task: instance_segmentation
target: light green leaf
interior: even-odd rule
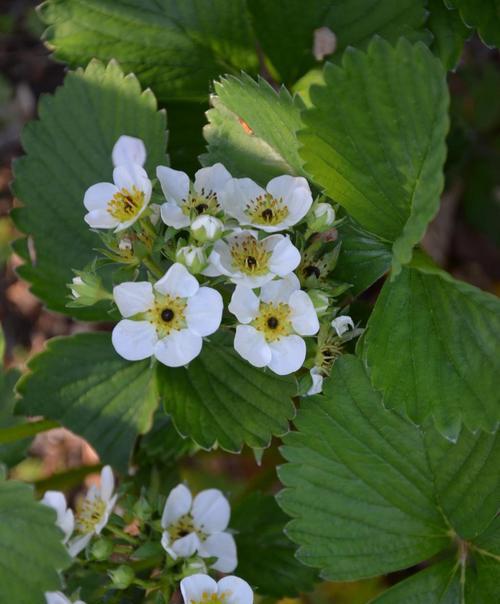
[[[500,47],[500,5],[498,0],[482,0],[479,2],[476,0],[446,0],[447,5],[458,9],[465,24],[469,27],[477,28],[479,34],[484,43],[490,46]]]
[[[258,492],[254,492],[233,508],[230,526],[236,531],[236,539],[238,554],[237,574],[258,589],[259,594],[279,598],[296,595],[300,592],[311,591],[316,576],[316,572],[300,563],[294,556],[296,546],[282,533],[288,518],[278,506],[272,496],[266,496]]]
[[[306,5],[302,0],[249,0],[249,6],[254,22],[255,31],[264,51],[283,80],[290,84],[315,64],[313,50],[314,30],[326,26],[336,35],[336,50],[333,57],[337,57],[348,46],[364,48],[376,33],[394,43],[401,35],[413,41],[431,39],[423,27],[426,16],[424,0],[359,0],[347,2],[343,0],[309,0]]]
[[[166,125],[165,114],[157,111],[156,101],[151,91],[142,92],[135,76],[125,76],[115,62],[105,67],[97,62],[92,62],[85,71],[79,70],[67,75],[64,85],[52,96],[43,97],[39,106],[40,119],[29,123],[23,133],[22,142],[27,155],[15,163],[15,192],[24,206],[13,211],[14,222],[22,232],[32,237],[36,254],[36,263],[24,254],[25,263],[18,271],[22,277],[31,283],[31,291],[45,302],[50,309],[90,320],[109,320],[105,305],[85,309],[67,308],[68,292],[67,285],[74,275],[71,269],[81,269],[95,257],[95,248],[99,247],[100,239],[90,231],[84,220],[83,195],[89,186],[100,181],[110,181],[112,177],[111,149],[121,134],[126,134],[140,137],[145,141],[148,151],[147,167],[152,176],[156,165],[165,162]]]
[[[299,545],[298,556],[303,562],[322,569],[322,576],[335,580],[350,580],[389,572],[414,565],[450,548],[458,533],[463,543],[479,534],[494,517],[500,494],[500,482],[495,469],[500,462],[500,436],[478,432],[473,435],[464,430],[456,445],[446,440],[431,427],[424,435],[417,426],[383,407],[380,395],[373,388],[362,362],[354,356],[344,356],[335,363],[331,379],[326,382],[324,394],[304,400],[295,422],[298,431],[285,436],[283,454],[289,463],[280,468],[280,477],[286,489],[279,494],[278,502],[293,519],[287,528],[287,534]]]
[[[470,429],[495,430],[500,421],[500,398],[497,382],[500,369],[500,300],[471,286],[453,279],[444,273],[420,266],[422,270],[411,268],[404,270],[395,281],[386,283],[368,323],[361,351],[370,370],[374,386],[382,392],[385,406],[406,412],[411,419],[420,424],[430,415],[440,430],[451,438],[457,438],[462,422]]]
[[[32,358],[28,366],[31,372],[22,378],[17,389],[22,396],[16,410],[28,415],[41,415],[47,418],[58,420],[61,424],[87,440],[94,446],[104,463],[109,463],[118,469],[126,471],[132,448],[138,434],[146,433],[151,426],[152,416],[158,404],[158,397],[155,372],[151,370],[149,360],[137,362],[126,362],[114,352],[109,333],[83,333],[74,336],[50,340],[46,351]]]
[[[429,0],[428,8],[430,13],[428,21],[428,26],[435,37],[430,47],[433,52],[441,59],[446,69],[451,70],[455,68],[461,55],[465,41],[471,34],[470,30],[465,26],[457,10],[447,8],[445,4],[445,0]]]
[[[57,591],[61,586],[58,572],[69,566],[70,560],[65,548],[62,544],[62,534],[55,524],[55,511],[33,500],[32,488],[22,483],[11,481],[0,481],[0,547],[2,554],[0,568],[0,601],[5,603],[26,604],[45,604],[44,591]]]
[[[73,66],[85,65],[93,56],[105,62],[113,58],[122,64],[125,71],[135,73],[143,85],[150,86],[161,101],[184,99],[202,101],[207,99],[209,82],[228,70],[256,70],[258,65],[248,12],[244,0],[184,0],[180,2],[173,0],[49,0],[42,5],[42,17],[50,26],[45,35],[50,46],[55,48],[55,56]]]
[[[374,39],[366,53],[352,49],[344,54],[342,66],[326,65],[324,75],[327,86],[311,88],[312,107],[301,113],[305,128],[298,134],[306,170],[317,184],[323,187],[331,198],[340,203],[361,226],[375,235],[393,243],[393,265],[396,273],[400,266],[410,261],[414,245],[420,241],[428,223],[437,210],[444,181],[442,169],[446,153],[445,138],[448,127],[448,93],[442,64],[422,43],[412,45],[402,38],[394,48],[381,39]]]
[[[296,132],[301,126],[300,111],[303,105],[298,97],[293,98],[283,86],[278,93],[263,79],[255,80],[243,73],[239,78],[228,76],[215,83],[215,95],[211,100],[213,107],[207,114],[209,123],[204,129],[204,136],[208,143],[208,152],[200,157],[202,165],[211,165],[221,161],[235,177],[249,177],[265,185],[271,178],[285,173],[303,175],[302,162],[299,156]]]
[[[231,335],[219,333],[204,342],[202,354],[189,364],[188,368],[174,369],[159,365],[158,370],[160,389],[166,410],[171,416],[180,433],[190,437],[206,450],[217,444],[224,449],[233,452],[240,451],[244,443],[252,447],[268,447],[272,435],[281,436],[288,430],[288,420],[294,416],[295,410],[292,399],[296,392],[296,380],[291,376],[280,377],[268,371],[253,367],[239,356],[234,350]]]

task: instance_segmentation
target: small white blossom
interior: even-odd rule
[[[217,558],[211,567],[221,572],[232,572],[236,567],[237,563],[236,546],[233,536],[226,531],[230,516],[230,504],[218,489],[208,489],[200,492],[193,498],[188,488],[180,484],[169,493],[162,516],[161,524],[164,530],[161,541],[162,545],[173,559],[180,557],[187,558],[196,553],[203,558]]]
[[[324,377],[321,371],[318,367],[313,367],[310,371],[310,375],[312,379],[312,385],[307,392],[307,396],[311,396],[322,392]]]
[[[350,329],[354,329],[355,326],[351,317],[342,315],[337,317],[333,321],[332,319],[331,325],[334,329],[339,337],[341,336]]]
[[[127,237],[123,237],[119,242],[118,245],[119,250],[123,252],[128,252],[132,250],[132,243],[131,239]]]
[[[222,234],[224,230],[224,223],[219,219],[213,216],[206,214],[202,214],[194,219],[191,225],[191,233],[196,240],[202,242],[211,242],[217,240]]]
[[[196,574],[185,578],[181,582],[180,586],[184,604],[253,604],[253,591],[247,582],[236,576],[228,576],[221,579],[217,582],[208,575],[200,574]]]
[[[151,197],[152,185],[144,169],[139,164],[122,164],[113,169],[113,183],[102,182],[93,185],[87,189],[84,198],[84,204],[88,212],[84,218],[88,225],[93,228],[105,229],[114,228],[116,232],[126,229],[136,222],[147,207]]]
[[[296,268],[300,262],[300,253],[287,236],[276,234],[259,240],[255,231],[237,229],[228,237],[217,241],[209,257],[209,267],[202,273],[209,276],[227,275],[233,283],[253,288],[259,287],[272,280],[275,276],[284,277]]]
[[[218,163],[210,167],[200,169],[196,172],[193,186],[191,186],[188,175],[183,172],[164,166],[158,166],[157,171],[157,176],[166,199],[166,203],[161,206],[161,216],[164,223],[175,228],[179,229],[188,227],[197,216],[204,214],[215,216],[221,211],[219,196],[223,188],[231,177],[230,174],[222,164]]]
[[[239,221],[241,225],[248,225],[269,232],[275,232],[287,229],[299,222],[308,212],[312,203],[312,197],[308,182],[305,178],[282,175],[271,180],[264,189],[248,178],[235,179],[230,180],[220,195],[221,203],[225,212]]]
[[[186,365],[202,351],[202,338],[216,332],[222,319],[223,303],[221,295],[214,289],[207,287],[200,287],[196,278],[180,263],[174,263],[163,277],[153,285],[148,282],[126,282],[116,286],[113,291],[114,299],[123,318],[114,328],[112,334],[112,343],[117,353],[124,358],[131,361],[139,360],[154,356],[165,365],[175,367]]]
[[[138,138],[125,135],[121,135],[115,144],[112,151],[112,160],[115,167],[120,165],[131,164],[136,164],[142,167],[144,166],[146,159],[146,149],[143,141]]]
[[[208,261],[207,256],[203,247],[194,245],[187,245],[178,249],[176,253],[176,261],[187,267],[192,274],[197,274],[203,271],[203,270],[207,265]]]
[[[335,221],[336,216],[335,211],[331,205],[331,204],[322,202],[315,205],[308,217],[307,224],[308,222],[308,228],[313,232],[322,232],[330,228]]]
[[[73,602],[66,596],[61,592],[45,592],[46,604],[85,604],[82,600],[77,600]]]
[[[266,366],[279,375],[285,375],[297,371],[303,364],[306,354],[306,346],[302,337],[316,334],[319,329],[319,323],[313,303],[305,291],[300,290],[299,280],[293,273],[284,279],[272,281],[261,288],[260,296],[256,295],[251,289],[238,285],[232,296],[229,309],[237,318],[240,323],[236,329],[234,344],[236,351],[251,364],[257,367]]]
[[[46,491],[41,501],[41,503],[54,509],[57,515],[56,521],[56,525],[63,531],[64,535],[63,543],[67,543],[73,532],[75,523],[73,511],[67,507],[67,503],[65,495],[61,492],[57,491]]]

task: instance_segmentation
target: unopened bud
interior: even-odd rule
[[[144,521],[149,520],[152,514],[152,510],[151,506],[147,500],[142,496],[141,496],[138,501],[134,504],[133,509],[135,515],[139,520]]]
[[[224,225],[221,220],[213,216],[206,214],[202,214],[193,221],[191,225],[191,234],[196,240],[203,243],[206,242],[211,242],[220,238],[224,230]]]
[[[328,310],[329,306],[329,298],[327,294],[322,291],[318,289],[313,289],[307,292],[309,296],[319,317],[326,314]]]
[[[103,287],[101,279],[93,272],[89,271],[82,271],[76,276],[68,286],[71,290],[72,300],[68,305],[82,307],[91,306],[102,300],[111,298],[111,294]]]
[[[109,571],[109,575],[114,586],[118,589],[127,589],[133,581],[135,577],[135,574],[131,567],[124,565],[122,565],[115,569],[116,570]]]
[[[183,570],[183,575],[184,577],[196,574],[205,574],[208,572],[207,567],[204,561],[200,558],[196,558],[185,563]]]
[[[312,209],[308,217],[308,227],[311,232],[319,233],[329,229],[335,221],[335,212],[332,206],[328,203],[321,202],[315,205]]]
[[[205,250],[201,247],[189,245],[180,248],[176,254],[176,261],[186,266],[192,274],[198,274],[206,267],[208,262]]]
[[[113,544],[109,539],[101,538],[94,542],[91,548],[91,554],[93,558],[99,561],[107,560],[111,554],[113,550]]]

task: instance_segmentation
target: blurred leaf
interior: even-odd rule
[[[117,355],[112,346],[109,333],[82,333],[71,337],[57,338],[50,340],[45,351],[32,358],[28,365],[30,372],[19,381],[18,390],[22,397],[18,403],[17,410],[28,415],[42,415],[47,418],[58,420],[61,424],[89,441],[96,450],[104,463],[109,463],[121,471],[127,471],[130,455],[137,435],[148,431],[151,425],[152,416],[158,404],[158,397],[155,373],[151,370],[149,360],[129,363]]]
[[[169,154],[171,165],[174,169],[183,170],[192,176],[200,167],[198,157],[205,151],[205,142],[203,138],[202,131],[206,123],[206,113],[209,103],[170,102],[166,106],[169,125]]]
[[[172,0],[49,0],[42,5],[42,17],[50,25],[45,36],[50,45],[55,48],[55,56],[73,66],[85,65],[94,57],[104,61],[115,59],[120,62],[126,72],[134,72],[144,86],[151,87],[162,103],[172,100],[206,101],[208,93],[208,83],[222,73],[242,69],[254,71],[258,65],[248,12],[244,0],[184,0],[180,2]]]
[[[48,490],[68,491],[81,485],[86,477],[91,474],[99,473],[102,468],[102,464],[95,464],[97,465],[84,466],[69,469],[63,472],[53,474],[47,478],[36,480],[34,484],[37,492],[41,495]]]
[[[490,46],[500,46],[500,8],[497,0],[482,0],[479,2],[476,0],[446,0],[447,5],[458,9],[465,24],[469,27],[477,28],[479,34],[484,43]]]
[[[436,212],[444,182],[442,169],[446,153],[445,138],[448,127],[448,94],[443,66],[423,44],[412,45],[402,38],[394,48],[381,39],[374,39],[366,53],[352,50],[344,54],[342,67],[327,65],[324,71],[326,87],[313,87],[310,94],[314,106],[301,113],[306,128],[299,132],[300,152],[305,162],[305,169],[333,200],[339,202],[362,227],[380,238],[392,242],[394,272],[411,260],[413,246],[420,241],[430,220]]]
[[[444,0],[429,0],[428,9],[430,13],[427,25],[435,37],[430,47],[433,52],[441,59],[446,69],[451,70],[455,68],[461,56],[464,44],[466,40],[471,34],[470,30],[465,26],[458,11],[447,7]]]
[[[55,524],[56,515],[54,510],[35,501],[30,486],[12,481],[0,481],[0,547],[3,552],[0,568],[0,601],[6,603],[27,604],[45,604],[44,592],[60,590],[59,572],[69,565],[70,559],[62,542],[62,534]]]
[[[156,101],[151,91],[141,92],[139,84],[134,75],[124,76],[119,67],[113,62],[106,67],[94,61],[84,71],[80,70],[68,74],[62,87],[52,96],[43,97],[39,106],[40,120],[29,123],[23,132],[22,143],[27,154],[15,163],[15,193],[23,202],[23,207],[13,210],[12,215],[17,227],[23,232],[33,237],[37,262],[27,262],[17,269],[22,278],[30,282],[33,294],[42,299],[51,310],[90,320],[110,320],[105,305],[82,309],[66,306],[68,291],[67,285],[74,275],[71,269],[82,269],[95,257],[95,250],[100,244],[100,238],[90,230],[83,219],[85,212],[83,201],[84,193],[89,186],[100,181],[110,181],[112,176],[111,149],[121,134],[136,135],[145,141],[148,151],[147,167],[151,172],[156,165],[165,161],[165,114],[157,111]]]
[[[6,440],[1,437],[11,430],[22,430],[27,426],[26,419],[14,416],[14,410],[16,399],[14,389],[16,383],[20,376],[20,372],[14,369],[5,372],[0,370],[0,461],[4,463],[9,467],[16,465],[23,457],[30,441],[29,438]]]

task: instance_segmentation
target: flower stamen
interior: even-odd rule
[[[99,496],[94,499],[84,499],[77,504],[75,522],[75,526],[78,531],[84,534],[93,532],[96,526],[103,518],[106,512],[106,504]]]
[[[255,328],[263,333],[267,342],[271,342],[276,341],[293,333],[293,331],[290,319],[291,310],[288,304],[282,303],[267,303],[261,302],[259,306],[259,314],[252,324]]]
[[[288,206],[284,203],[282,198],[275,198],[267,192],[266,194],[257,197],[247,204],[245,212],[249,217],[252,223],[268,226],[274,226],[281,223],[288,216],[289,212]]]
[[[230,253],[231,253],[233,267],[247,275],[256,276],[265,274],[269,271],[268,266],[271,255],[271,252],[266,249],[263,243],[252,236],[248,236],[243,238],[239,238],[235,237],[231,245]]]
[[[109,214],[121,222],[127,221],[135,217],[139,213],[143,206],[144,202],[144,193],[141,191],[134,185],[131,191],[124,188],[117,192],[109,202],[107,208]]]

